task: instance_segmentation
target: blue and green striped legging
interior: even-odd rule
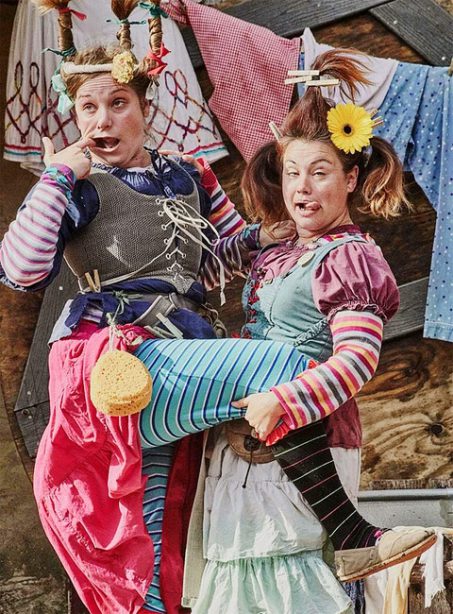
[[[161,552],[161,534],[165,496],[169,470],[172,461],[173,443],[186,435],[202,431],[222,422],[242,417],[246,410],[233,408],[230,401],[240,399],[252,393],[269,390],[271,386],[290,380],[307,368],[307,359],[289,344],[271,341],[236,339],[219,340],[152,340],[144,342],[135,353],[147,366],[153,379],[153,390],[151,403],[142,411],[140,419],[140,431],[143,453],[143,471],[148,477],[145,493],[144,508],[144,519],[155,548],[154,576],[146,597],[144,608],[154,612],[165,612],[159,589],[159,572]]]

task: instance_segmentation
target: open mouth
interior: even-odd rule
[[[96,148],[104,150],[111,150],[115,148],[119,143],[119,139],[112,137],[100,137],[98,138],[92,138],[94,139]]]
[[[314,212],[320,209],[320,205],[314,202],[303,202],[301,203],[296,203],[295,206],[297,210],[307,212]]]

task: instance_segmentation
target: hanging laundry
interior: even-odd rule
[[[437,217],[425,318],[424,336],[453,342],[453,234],[452,230],[453,214],[453,91],[447,67],[433,67],[399,62],[395,60],[363,56],[370,69],[371,86],[360,87],[355,102],[370,109],[378,107],[384,122],[375,132],[392,143],[406,169],[411,171],[436,211]],[[305,29],[302,39],[287,40],[276,35],[269,30],[230,16],[218,10],[187,0],[170,0],[163,4],[174,19],[192,26],[215,92],[208,102],[224,129],[247,161],[262,144],[273,138],[269,125],[270,120],[280,125],[290,108],[293,88],[283,83],[289,69],[309,69],[318,55],[332,47],[316,43],[310,29]],[[330,90],[328,95],[338,102],[346,100],[337,88]]]
[[[57,112],[58,96],[51,88],[51,79],[57,68],[61,58],[57,55],[48,51],[43,53],[44,48],[58,48],[54,11],[41,17],[30,1],[19,2],[13,29],[7,79],[4,158],[8,160],[20,162],[23,167],[36,173],[42,171],[41,137],[45,135],[50,136],[58,150],[77,140],[79,133],[71,113],[67,112],[63,116]],[[157,98],[151,105],[150,121],[154,138],[149,142],[150,147],[183,151],[196,156],[203,155],[211,162],[220,159],[228,153],[221,139],[207,104],[203,97],[179,29],[171,19],[162,19],[164,43],[171,52],[165,56],[166,67],[161,75]],[[72,14],[75,46],[79,48],[97,44],[100,40],[115,39],[117,24],[107,21],[111,16],[109,0],[99,0],[95,3],[85,0],[79,0],[76,11],[86,18],[81,26],[81,18]],[[131,21],[144,23],[131,26],[135,54],[139,57],[145,56],[148,49],[147,11],[141,7],[132,12]]]
[[[209,106],[232,141],[246,160],[250,159],[258,147],[273,138],[269,125],[270,120],[280,125],[290,108],[292,88],[283,85],[288,68],[298,68],[300,37],[290,40],[278,36],[268,29],[240,20],[213,8],[186,0],[162,2],[162,7],[177,21],[191,26],[197,39],[214,91],[209,101]]]

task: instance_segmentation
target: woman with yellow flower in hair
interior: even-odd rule
[[[398,310],[399,298],[396,281],[378,246],[351,221],[355,208],[387,219],[398,215],[405,202],[402,167],[389,143],[372,135],[376,114],[351,104],[334,104],[323,97],[321,87],[309,87],[287,116],[278,139],[261,148],[247,165],[242,185],[249,215],[267,225],[291,218],[298,232],[294,240],[265,247],[254,260],[242,297],[246,318],[241,336],[253,340],[262,339],[286,342],[315,363],[292,379],[232,403],[243,411],[260,440],[271,446],[276,462],[253,464],[236,457],[223,432],[219,434],[210,458],[205,496],[204,555],[207,561],[194,614],[225,612],[337,613],[350,611],[320,565],[318,549],[322,544],[299,492],[325,528],[336,551],[337,574],[342,581],[352,581],[421,553],[433,543],[432,531],[421,528],[380,529],[363,519],[350,501],[357,497],[360,461],[361,427],[354,396],[377,370],[384,325]],[[361,65],[340,50],[323,53],[313,67],[322,77],[337,78],[352,96],[358,83],[366,81]]]

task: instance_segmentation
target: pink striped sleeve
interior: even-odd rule
[[[215,227],[221,238],[227,237],[237,233],[245,227],[246,223],[236,209],[235,206],[225,193],[212,169],[206,160],[200,159],[199,161],[205,169],[201,178],[201,184],[211,198],[212,204],[209,220]]]
[[[7,278],[15,284],[24,287],[29,287],[45,279],[51,271],[56,252],[59,232],[68,201],[68,194],[74,187],[74,178],[70,169],[62,169],[54,168],[52,174],[45,172],[19,210],[15,220],[11,223],[0,246],[0,264]]]
[[[275,386],[271,389],[277,397],[284,410],[283,423],[272,432],[267,441],[268,445],[276,442],[291,429],[295,429],[328,416],[349,399],[356,395],[360,390],[372,377],[377,369],[383,333],[383,322],[380,317],[369,311],[344,311],[336,312],[330,324],[333,341],[333,355],[325,362],[300,374],[293,381]]]
[[[212,252],[208,252],[204,262],[200,270],[199,277],[205,287],[210,290],[219,285],[221,278],[221,265],[223,268],[226,282],[230,281],[234,276],[238,275],[245,276],[249,267],[252,255],[259,247],[259,225],[251,225],[244,228],[238,233],[221,239],[214,243],[212,247]]]

